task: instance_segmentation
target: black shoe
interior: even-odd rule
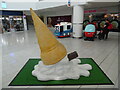
[[[89,39],[87,38],[84,39],[85,41]]]

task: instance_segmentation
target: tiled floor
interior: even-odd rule
[[[0,39],[0,90],[2,87],[2,43]],[[0,33],[0,38],[2,38],[2,35]]]
[[[57,39],[64,44],[67,49],[68,53],[71,52],[76,51],[79,53],[79,57],[84,58],[93,58],[97,63],[109,77],[115,84],[115,86],[113,85],[101,86],[97,85],[85,86],[59,86],[56,88],[77,88],[77,90],[81,88],[110,88],[117,87],[118,82],[117,78],[118,80],[118,33],[116,32],[110,32],[109,35],[109,39],[107,40],[101,40],[101,41],[97,39],[94,41],[85,41],[82,39],[75,39],[71,38]],[[23,66],[28,60],[30,58],[39,58],[40,55],[39,48],[35,34],[34,30],[28,30],[30,31],[25,31],[8,33],[4,33],[0,39],[1,39],[2,47],[2,67],[3,65],[2,74],[2,79],[3,79],[2,83],[2,87],[4,88],[8,87],[8,85],[13,79]],[[51,87],[46,86],[42,86],[41,88],[45,87],[49,88],[53,88],[55,86],[49,86]],[[21,87],[23,88],[33,88],[32,86],[28,86],[26,87]],[[17,88],[12,86],[8,88]],[[36,88],[40,88],[40,86],[36,86],[38,87],[33,87]],[[16,87],[19,88],[21,88],[20,87]],[[1,47],[1,43],[0,45]]]

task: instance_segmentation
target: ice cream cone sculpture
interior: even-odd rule
[[[42,21],[31,8],[30,10],[34,24],[36,34],[38,41],[39,46],[41,51],[41,58],[44,64],[46,65],[50,65],[55,64],[60,61],[65,57],[67,53],[66,49],[56,38],[52,33]]]

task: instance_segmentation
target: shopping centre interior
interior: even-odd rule
[[[120,21],[120,4],[119,0],[115,0],[116,2],[110,1],[112,2],[98,2],[95,0],[63,0],[59,1],[53,0],[50,1],[46,0],[40,0],[20,1],[10,0],[12,1],[6,0],[1,0],[0,19],[0,48],[2,69],[0,73],[2,74],[2,79],[0,79],[2,82],[2,88],[56,88],[60,90],[67,88],[76,88],[76,90],[80,90],[82,88],[95,88],[92,90],[96,90],[99,88],[118,88],[119,86],[118,80],[119,76],[119,72],[118,67],[119,64],[118,59],[119,43]],[[90,72],[90,77],[84,77],[80,76],[80,78],[66,81],[58,79],[58,78],[52,81],[47,81],[43,82],[39,80],[33,75],[32,77],[32,72],[27,75],[28,73],[22,75],[23,71],[30,60],[38,59],[42,58],[42,51],[41,47],[43,42],[47,42],[48,45],[51,45],[51,43],[58,42],[62,43],[66,49],[68,54],[75,51],[77,52],[77,59],[80,58],[81,62],[85,59],[89,59],[93,60],[95,65],[91,64],[92,68]],[[104,28],[106,24],[107,19],[111,27],[108,34],[108,38],[105,39],[100,37],[100,33]],[[45,34],[44,27],[49,29],[53,36],[47,32]],[[97,74],[97,70],[96,67],[98,67],[102,74]],[[54,35],[57,41],[52,42],[52,38]],[[55,46],[50,49],[50,51],[54,50]],[[34,12],[30,12],[30,8],[32,8]],[[78,80],[82,79],[84,83],[82,83]],[[29,64],[29,68],[32,67],[32,64]],[[85,61],[87,62],[82,64],[88,64],[89,62]],[[39,32],[38,28],[43,31]],[[49,58],[53,56],[51,56],[45,56]],[[54,53],[56,57],[57,53]],[[28,81],[32,79],[34,81]],[[92,72],[92,70],[95,71],[96,72]],[[71,61],[74,62],[74,59]],[[102,76],[103,73],[104,79]],[[42,40],[40,39],[42,36]],[[52,77],[52,75],[49,76]],[[97,75],[99,76],[93,76]]]

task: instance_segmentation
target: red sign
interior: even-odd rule
[[[89,13],[102,12],[107,12],[107,10],[105,9],[100,9],[96,10],[85,10],[84,13]]]

